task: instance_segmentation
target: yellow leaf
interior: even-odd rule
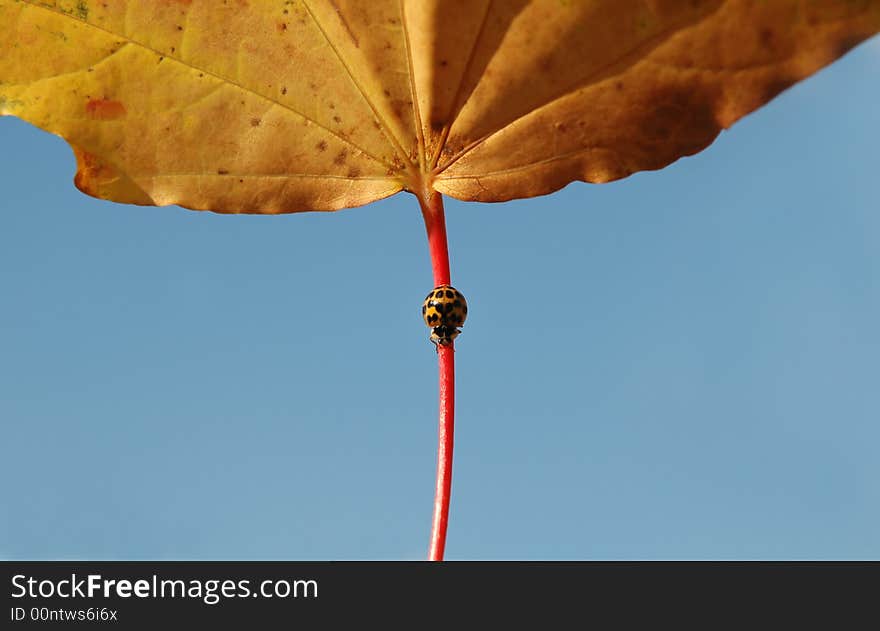
[[[606,182],[645,169],[657,169],[706,147],[721,130],[880,30],[880,0],[286,0],[0,0],[0,114],[13,114],[67,139],[76,150],[78,188],[97,197],[135,204],[173,204],[222,212],[272,213],[336,209],[364,204],[407,189],[425,198],[432,189],[465,200],[495,201],[545,194],[575,180]]]

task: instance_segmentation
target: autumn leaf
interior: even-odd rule
[[[408,189],[425,199],[432,190],[465,200],[498,201],[549,193],[572,181],[607,182],[643,169],[657,169],[704,148],[726,127],[880,30],[880,0],[369,0],[213,0],[0,1],[0,114],[12,114],[65,138],[74,148],[78,164],[75,184],[87,194],[122,202],[181,206],[225,212],[275,213],[355,207]]]

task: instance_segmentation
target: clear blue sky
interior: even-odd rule
[[[606,185],[574,184],[549,197],[496,205],[447,203],[454,282],[470,300],[470,316],[458,346],[457,444],[448,557],[454,559],[742,559],[880,558],[880,159],[880,41],[873,40],[724,133],[708,150],[665,169]],[[0,557],[134,559],[419,559],[426,553],[435,466],[436,357],[420,318],[421,300],[432,285],[423,224],[414,198],[404,194],[357,210],[276,217],[234,216],[112,204],[83,196],[71,184],[75,161],[64,142],[12,118],[0,119],[0,430]]]

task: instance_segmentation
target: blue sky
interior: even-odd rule
[[[771,559],[880,558],[880,226],[877,146],[880,139],[880,41],[875,39],[734,126],[704,152],[661,170],[605,185],[574,184],[548,197],[496,205],[447,203],[453,282],[469,298],[470,316],[457,345],[458,403],[453,501],[447,555],[451,559]],[[423,225],[415,199],[407,194],[354,210],[273,217],[237,216],[119,205],[87,198],[73,188],[74,159],[63,141],[9,117],[0,119],[0,430],[0,557],[119,559],[419,559],[426,555],[436,448],[436,357],[420,318],[421,300],[432,285]]]

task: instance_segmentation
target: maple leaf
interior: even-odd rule
[[[262,1],[154,0],[74,1],[0,0],[0,114],[12,114],[65,138],[74,148],[78,164],[75,184],[86,193],[113,201],[235,212],[271,213],[336,209],[364,204],[408,189],[426,200],[433,190],[464,200],[497,201],[549,193],[574,180],[605,182],[645,169],[657,169],[708,146],[721,130],[880,30],[880,0],[703,0],[316,0]]]

